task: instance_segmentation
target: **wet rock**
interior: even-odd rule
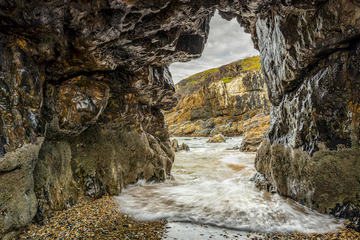
[[[62,135],[66,136],[77,135],[84,131],[89,126],[95,123],[106,107],[109,99],[109,85],[89,79],[84,76],[79,76],[69,80],[59,86],[55,86],[50,84],[46,84],[45,97],[44,114],[51,122],[50,132],[48,136],[51,134],[53,138],[58,137],[55,135]]]
[[[172,80],[171,74],[168,67],[161,67],[163,68],[151,66],[149,70],[150,73],[146,81],[142,80],[136,82],[134,85],[136,87],[138,94],[138,101],[143,104],[152,107],[156,107],[165,110],[169,110],[176,106],[178,102],[176,97],[174,97],[174,84]]]
[[[249,120],[260,111],[249,108],[248,101],[260,102],[262,106],[267,106],[264,81],[272,104],[270,130],[257,153],[256,168],[278,193],[323,212],[330,212],[346,198],[360,207],[358,196],[360,190],[358,162],[360,154],[359,106],[360,4],[355,0],[303,1],[228,1],[224,0],[212,1],[98,1],[86,2],[53,0],[49,1],[1,1],[0,6],[1,12],[0,57],[0,182],[2,198],[0,216],[0,237],[15,238],[18,230],[30,222],[36,210],[32,181],[33,174],[40,215],[48,216],[52,211],[66,208],[86,193],[83,182],[89,177],[94,180],[96,194],[118,194],[123,185],[135,182],[142,174],[146,180],[154,176],[162,179],[170,172],[175,153],[171,150],[168,130],[161,110],[168,110],[178,102],[173,96],[174,88],[168,70],[169,64],[200,57],[208,36],[210,20],[217,8],[223,17],[229,19],[235,16],[246,32],[251,33],[256,48],[260,50],[263,81],[259,84],[258,78],[249,77],[250,84],[241,93],[241,98],[228,97],[238,88],[222,82],[215,83],[213,88],[204,88],[197,94],[212,97],[201,106],[189,104],[190,98],[181,104],[192,106],[190,113],[179,117],[182,121],[207,120],[213,117],[214,124],[224,126],[216,130],[242,132],[243,125],[234,123]],[[222,117],[234,111],[234,119]],[[193,131],[207,131],[215,127],[200,128]],[[251,75],[261,77],[259,72]],[[13,156],[20,152],[22,157]],[[226,72],[236,68],[232,66]]]
[[[171,149],[168,130],[162,113],[160,109],[162,102],[154,99],[154,104],[144,105],[138,97],[138,89],[133,87],[142,77],[147,84],[149,71],[138,77],[120,72],[119,71],[101,73],[88,77],[80,76],[58,85],[47,84],[46,88],[44,114],[50,122],[44,143],[41,149],[34,173],[36,195],[38,200],[38,213],[36,217],[37,221],[44,221],[54,211],[65,209],[74,204],[81,197],[99,198],[105,195],[114,195],[119,194],[125,184],[135,183],[139,179],[152,180],[163,180],[170,176],[171,167],[174,160],[174,153]],[[161,82],[169,79],[160,75],[167,73],[159,71],[157,75],[157,82],[153,83],[154,89],[169,88],[171,82],[161,85]],[[171,104],[176,103],[173,98]]]
[[[337,151],[323,150],[316,152],[311,158],[306,152],[299,149],[294,150],[288,147],[286,148],[281,144],[270,144],[269,140],[264,140],[261,145],[256,157],[255,162],[256,169],[261,173],[265,173],[265,177],[271,184],[276,191],[312,208],[324,212],[331,213],[337,206],[342,204],[344,198],[356,202],[355,197],[350,197],[357,192],[357,184],[356,180],[360,174],[359,170],[352,167],[358,160],[359,146],[354,144],[352,149],[342,149]],[[335,174],[332,169],[337,169]]]
[[[250,180],[251,181],[255,182],[255,186],[260,190],[264,190],[269,192],[272,193],[276,193],[276,188],[275,190],[271,183],[271,182],[266,179],[264,175],[257,172]]]
[[[184,143],[183,142],[180,148],[180,150],[182,150],[189,151],[190,149],[188,145]]]
[[[343,218],[348,219],[352,221],[356,218],[360,218],[360,213],[358,208],[352,203],[346,203],[348,204],[344,204],[340,210],[336,214],[335,212],[335,217],[339,218]]]
[[[226,150],[239,150],[241,148],[238,146],[236,146],[232,148],[226,148]]]
[[[170,147],[170,142],[164,142],[145,132],[140,133],[124,131],[120,128],[116,129],[109,129],[103,126],[96,124],[88,128],[77,137],[54,141],[45,141],[41,149],[38,160],[34,172],[35,188],[38,201],[38,214],[37,219],[43,221],[54,211],[65,209],[74,204],[79,197],[87,196],[93,198],[99,198],[105,195],[115,195],[119,194],[123,187],[128,184],[133,183],[140,179],[150,180],[163,179],[170,175],[171,166],[174,160],[174,154]]]
[[[178,140],[177,139],[173,139],[171,142],[171,146],[174,151],[177,152],[179,147],[178,142]]]
[[[44,76],[37,66],[32,57],[34,49],[30,46],[24,40],[0,33],[0,118],[1,122],[0,126],[0,238],[11,239],[16,239],[18,234],[21,229],[31,222],[36,212],[36,199],[34,191],[33,171],[35,166],[40,148],[44,139],[45,127],[45,122],[41,115],[41,108],[43,100],[43,92],[42,87]]]
[[[188,145],[184,143],[182,143],[179,147],[178,141],[177,139],[173,139],[171,142],[171,146],[174,151],[176,152],[183,151],[181,150],[189,151],[190,149]]]
[[[45,122],[41,115],[41,109],[43,101],[43,86],[44,76],[33,59],[34,50],[32,45],[25,40],[0,33],[0,40],[0,112],[2,124],[0,130],[0,158],[4,156],[7,152],[12,152],[26,144],[30,144],[37,141],[37,138],[44,136],[45,128]]]
[[[270,129],[258,152],[256,159],[256,169],[268,179],[280,195],[289,197],[318,211],[330,213],[347,198],[359,207],[360,184],[357,180],[360,174],[357,168],[350,166],[357,166],[359,157],[359,123],[358,100],[360,93],[355,86],[359,85],[359,36],[360,7],[357,2],[348,0],[340,1],[318,1],[313,4],[305,1],[288,3],[284,2],[269,10],[256,21],[257,42],[261,53],[261,61],[268,87],[269,97],[272,104]]]
[[[220,134],[219,134],[217,135],[216,135],[207,141],[209,143],[221,143],[226,142],[226,140],[224,136]]]
[[[356,230],[354,231],[360,232],[360,218],[356,218],[348,224],[347,223],[346,228]]]

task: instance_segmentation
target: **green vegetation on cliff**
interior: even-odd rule
[[[232,81],[232,78],[230,77],[226,77],[228,78],[224,78],[220,79],[225,83],[228,83]]]
[[[198,83],[196,81],[192,81],[188,83],[183,87],[187,87],[189,85]]]
[[[175,95],[179,98],[185,94],[186,95],[190,94],[195,91],[199,89],[204,85],[211,82],[222,81],[225,83],[230,83],[236,76],[237,78],[238,73],[243,71],[261,69],[260,56],[253,56],[255,57],[250,57],[236,61],[231,63],[217,68],[213,68],[193,75],[180,81],[180,82],[175,85],[176,94]]]
[[[241,66],[244,68],[243,71],[250,70],[252,70],[261,69],[260,58],[260,56],[254,56],[256,57],[251,57],[240,60]]]

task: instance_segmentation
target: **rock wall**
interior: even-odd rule
[[[174,158],[169,139],[168,131],[161,110],[169,110],[178,103],[174,95],[174,85],[167,65],[175,61],[186,61],[201,55],[209,30],[209,21],[214,12],[214,6],[200,7],[196,4],[167,1],[83,1],[47,1],[1,1],[0,34],[0,123],[0,239],[15,239],[21,229],[31,222],[34,217],[39,221],[46,219],[52,211],[64,209],[75,203],[79,197],[97,198],[106,195],[117,195],[125,184],[132,183],[141,178],[148,180],[163,180],[169,175]]]
[[[269,96],[272,103],[270,130],[259,151],[256,160],[256,169],[264,175],[266,184],[271,185],[275,191],[321,212],[334,213],[344,204],[350,202],[360,205],[359,165],[359,110],[358,106],[359,96],[359,74],[360,6],[358,1],[344,0],[331,1],[296,1],[275,5],[256,20],[256,34],[261,55],[261,61],[269,91]]]
[[[235,18],[251,34],[256,48],[260,50],[262,67],[272,106],[270,131],[257,156],[256,167],[268,184],[279,193],[292,198],[322,212],[331,212],[345,202],[352,202],[359,206],[359,175],[358,171],[359,147],[359,113],[358,109],[360,16],[359,0],[234,0],[202,0],[196,1],[174,0],[146,1],[142,0],[78,1],[19,1],[5,0],[0,2],[0,120],[0,236],[4,239],[14,239],[19,231],[35,217],[37,205],[40,220],[51,211],[64,208],[82,194],[97,198],[103,194],[117,194],[122,185],[141,177],[148,178],[155,176],[159,179],[170,171],[173,154],[170,148],[166,126],[160,110],[168,110],[175,106],[174,88],[167,66],[176,61],[187,61],[200,56],[207,39],[210,19],[216,8],[225,19]],[[106,153],[109,159],[100,158],[97,153]],[[143,153],[137,153],[136,149],[144,149]]]
[[[225,65],[219,69],[223,71],[214,82],[206,84],[190,94],[183,95],[177,107],[169,111],[165,112],[165,119],[169,126],[170,134],[176,136],[210,136],[220,134],[231,136],[239,136],[244,134],[244,123],[258,114],[269,115],[270,103],[267,95],[267,88],[261,70],[250,70],[244,71],[244,68],[239,64],[228,64],[232,66]],[[269,126],[269,118],[263,117],[265,125]],[[227,83],[221,80],[229,77],[233,80]],[[246,128],[249,131],[254,131],[254,128]],[[263,138],[256,140],[260,144]],[[232,72],[235,66],[237,70]],[[259,124],[253,124],[255,128]],[[263,134],[268,130],[266,129],[263,133]],[[258,120],[257,123],[261,124]]]

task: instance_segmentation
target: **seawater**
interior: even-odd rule
[[[342,226],[342,222],[329,215],[320,214],[281,196],[258,190],[250,179],[256,172],[254,168],[255,153],[243,153],[236,150],[225,150],[240,145],[242,138],[238,137],[227,139],[226,143],[207,143],[208,138],[179,138],[179,144],[184,143],[188,144],[190,148],[189,152],[184,151],[176,153],[175,160],[172,170],[173,180],[168,180],[163,183],[146,183],[142,181],[127,187],[117,199],[121,203],[123,211],[141,220],[167,219],[171,222],[183,222],[187,224],[193,223],[212,226],[223,229],[232,229],[238,231],[245,231],[269,233],[274,232],[292,232],[296,231],[306,233],[323,233],[337,230]]]

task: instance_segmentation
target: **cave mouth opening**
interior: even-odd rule
[[[175,62],[170,65],[170,71],[172,75],[174,83],[176,84],[182,80],[200,72],[206,71],[212,69],[234,62],[238,60],[260,55],[259,51],[254,48],[251,38],[251,34],[247,34],[234,17],[231,21],[221,18],[217,9],[210,23],[210,29],[208,38],[200,58],[192,60],[188,62]],[[184,39],[190,41],[193,39]]]

